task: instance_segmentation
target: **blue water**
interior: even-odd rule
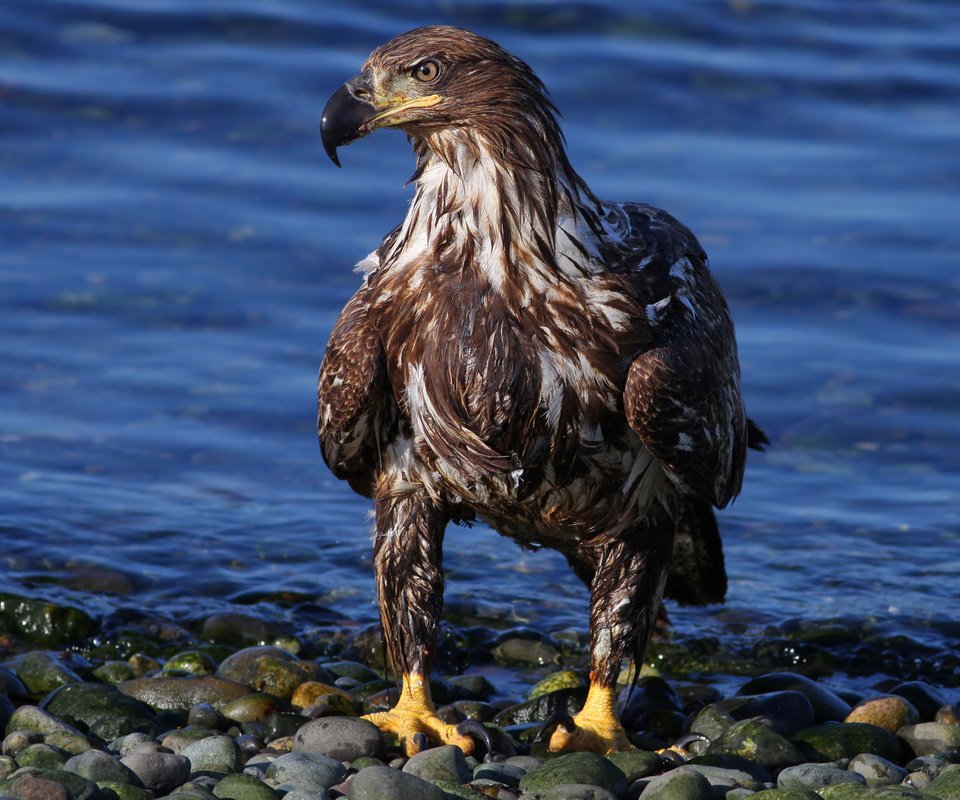
[[[359,283],[351,268],[405,213],[412,160],[403,135],[382,132],[341,152],[344,169],[337,171],[322,153],[318,128],[322,104],[376,44],[426,22],[458,24],[493,37],[537,69],[563,113],[572,162],[600,196],[659,204],[689,224],[706,247],[736,317],[748,410],[768,431],[774,447],[750,463],[743,496],[721,517],[731,583],[727,609],[674,611],[677,629],[723,634],[732,617],[751,636],[789,618],[871,620],[938,646],[958,646],[937,624],[956,618],[960,580],[960,5],[943,0],[750,2],[529,2],[316,2],[310,0],[6,0],[0,7],[0,494],[4,545],[0,587],[68,600],[96,612],[136,604],[194,618],[260,593],[297,592],[363,621],[375,619],[367,503],[325,471],[315,439],[315,375],[337,311]],[[527,621],[545,630],[586,627],[586,595],[556,554],[523,552],[484,528],[450,528],[447,539],[448,600],[497,625]]]

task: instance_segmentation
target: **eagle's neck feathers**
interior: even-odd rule
[[[521,119],[442,129],[411,137],[417,159],[414,196],[407,216],[386,255],[387,265],[437,269],[456,268],[472,270],[499,293],[509,288],[522,294],[541,292],[552,283],[576,278],[597,271],[602,206],[567,161],[560,133],[552,114],[531,114]]]

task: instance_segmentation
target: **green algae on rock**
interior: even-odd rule
[[[803,753],[807,760],[825,762],[851,758],[862,753],[872,753],[892,761],[897,761],[901,754],[900,747],[893,735],[882,728],[864,723],[837,723],[816,726],[797,733],[793,740]]]

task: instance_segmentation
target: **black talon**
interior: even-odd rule
[[[571,715],[566,711],[559,710],[551,714],[541,725],[534,740],[534,744],[544,742],[547,735],[552,729],[561,724],[571,733],[576,730],[576,725]]]
[[[494,749],[492,739],[489,731],[479,721],[471,719],[466,719],[456,725],[456,730],[459,734],[469,736],[483,744],[486,749],[486,755],[488,759],[493,753]]]
[[[418,732],[413,735],[412,740],[417,749],[416,752],[422,752],[427,749],[429,745],[429,741],[425,733],[421,732]]]
[[[689,733],[678,738],[671,748],[680,749],[686,749],[687,745],[688,745],[695,741],[705,742],[708,745],[712,744],[710,738],[700,733]]]

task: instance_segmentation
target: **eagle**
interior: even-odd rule
[[[596,196],[569,163],[556,109],[533,69],[489,39],[463,29],[433,25],[406,32],[374,50],[357,74],[334,93],[323,110],[320,135],[326,152],[338,167],[338,148],[383,127],[405,131],[416,155],[413,197],[404,220],[358,265],[364,280],[336,320],[320,369],[318,429],[323,458],[333,474],[375,503],[374,564],[384,642],[401,684],[395,707],[368,717],[383,730],[397,735],[408,755],[441,742],[474,750],[473,731],[440,720],[431,697],[429,679],[443,600],[442,543],[446,524],[480,519],[526,548],[556,548],[590,589],[590,684],[583,708],[548,731],[550,749],[607,752],[632,748],[617,714],[616,682],[625,657],[640,663],[664,594],[686,604],[722,602],[727,587],[722,548],[713,508],[724,508],[741,490],[747,447],[761,448],[767,438],[744,413],[735,336],[728,308],[695,235],[665,211],[641,203],[604,201]]]

